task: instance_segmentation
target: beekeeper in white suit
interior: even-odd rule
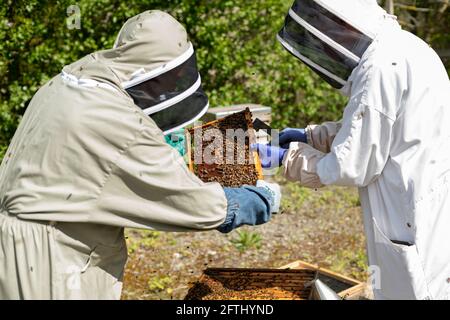
[[[170,231],[196,231],[217,229],[222,232],[228,232],[244,224],[255,225],[267,222],[279,206],[280,195],[278,186],[259,182],[260,187],[223,188],[217,183],[204,183],[191,173],[176,150],[167,144],[164,135],[193,122],[208,110],[208,100],[202,89],[193,48],[183,27],[168,14],[158,11],[148,11],[130,19],[122,28],[113,49],[94,53],[64,68],[61,74],[55,77],[39,90],[30,103],[5,156],[0,169],[0,299],[119,299],[127,253],[123,232],[125,227]]]
[[[316,188],[326,185],[359,186],[367,243],[369,263],[372,267],[375,298],[380,299],[449,299],[450,285],[450,85],[447,73],[437,54],[424,42],[412,34],[402,30],[395,18],[378,6],[375,0],[297,0],[293,5],[278,36],[279,41],[285,48],[349,98],[341,121],[309,126],[305,129],[286,129],[280,133],[280,146],[258,145],[265,167],[272,167],[282,162],[286,177],[308,187]]]

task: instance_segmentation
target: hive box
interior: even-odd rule
[[[317,278],[319,279],[338,294],[343,299],[359,299],[364,291],[365,287],[364,283],[319,267],[300,261],[296,261],[279,269],[227,268],[212,268],[206,269],[198,281],[192,285],[185,299],[190,300],[276,300],[308,300],[312,298],[312,287],[307,285],[313,280]]]
[[[207,113],[203,116],[201,120],[205,122],[209,122],[223,118],[233,113],[239,112],[249,108],[249,109],[253,116],[253,119],[258,118],[267,123],[270,124],[271,120],[271,108],[266,106],[255,104],[243,104],[239,105],[226,106],[222,107],[210,108]]]
[[[242,104],[238,105],[226,106],[222,107],[210,108],[206,114],[200,120],[206,123],[221,119],[234,113],[242,111],[248,108],[252,114],[252,119],[253,121],[257,118],[269,125],[270,125],[272,118],[271,111],[271,107],[269,107],[257,104]],[[257,143],[269,143],[269,137],[266,132],[261,130],[256,132],[256,139]]]
[[[187,157],[189,169],[201,179],[205,182],[219,182],[225,187],[238,187],[244,184],[255,185],[258,180],[263,180],[262,168],[258,153],[250,150],[249,146],[256,142],[252,121],[252,115],[248,107],[242,111],[235,113],[231,113],[224,117],[190,129],[185,129]],[[214,163],[204,163],[202,154],[201,153],[197,165],[194,161],[199,152],[205,152],[205,149],[216,150],[223,156],[222,163],[218,164]],[[207,142],[203,142],[203,135],[208,129],[215,130],[219,130],[222,134],[223,143],[217,148],[211,144],[215,141]],[[232,132],[236,129],[243,129],[242,133],[247,134],[245,140],[245,145],[234,144],[238,141],[228,139],[228,136],[222,132],[226,129],[233,129]],[[225,154],[229,151],[225,149],[232,145],[233,147],[233,163],[228,163]],[[201,148],[198,141],[194,141],[193,138],[202,139]],[[236,163],[239,157],[244,160],[242,164]],[[230,127],[231,124],[235,125],[239,123],[240,127]],[[210,149],[210,144],[214,147]]]

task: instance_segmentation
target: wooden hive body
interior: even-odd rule
[[[247,108],[246,110],[231,115],[221,119],[209,122],[203,125],[186,130],[186,146],[189,169],[201,179],[205,182],[219,182],[225,187],[238,187],[244,184],[256,185],[256,180],[262,180],[263,176],[261,163],[257,152],[246,149],[245,156],[245,164],[227,164],[224,158],[222,158],[223,163],[195,163],[196,156],[195,152],[202,151],[210,144],[203,142],[203,132],[209,129],[217,129],[223,132],[227,129],[242,129],[248,133],[248,139],[246,138],[245,148],[249,148],[250,144],[256,143],[253,127],[251,111]],[[229,122],[234,119],[242,121],[243,127],[231,128]],[[232,143],[224,132],[222,136],[224,143],[220,152],[226,152],[226,143]],[[202,138],[202,150],[198,150],[196,139]],[[244,178],[249,177],[249,179]]]
[[[314,279],[319,279],[337,293],[344,299],[355,299],[361,296],[365,288],[365,284],[353,279],[302,261],[296,261],[279,269],[237,268],[212,268],[206,269],[198,281],[192,285],[185,299],[190,300],[306,300],[311,298],[311,287],[307,285]]]

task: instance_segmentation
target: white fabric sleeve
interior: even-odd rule
[[[341,128],[335,138],[331,148],[331,152],[321,159],[317,165],[317,173],[322,183],[326,185],[333,184],[347,186],[356,186],[361,187],[366,186],[376,179],[382,172],[389,156],[392,135],[393,119],[381,111],[362,102],[359,96],[352,98],[346,108]]]
[[[326,153],[330,152],[330,149],[335,137],[340,129],[342,125],[341,121],[337,122],[326,122],[319,125],[308,125],[306,129],[307,139],[308,144],[314,148],[322,152]]]
[[[289,180],[298,182],[303,186],[313,188],[319,188],[323,186],[317,173],[316,165],[326,155],[307,144],[299,142],[291,142],[290,147],[283,160],[284,176]]]

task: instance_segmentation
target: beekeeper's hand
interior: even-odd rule
[[[307,143],[307,137],[306,130],[302,128],[297,129],[295,128],[287,128],[283,130],[282,130],[279,135],[279,146],[285,149],[289,149],[289,146],[291,142],[300,142]]]
[[[243,225],[260,225],[268,222],[271,218],[271,213],[278,211],[281,195],[279,186],[273,184],[269,184],[258,182],[259,186],[250,186],[246,185],[240,188],[223,188],[227,199],[227,214],[224,223],[218,227],[218,230],[223,233],[227,233]]]
[[[261,162],[262,167],[266,169],[270,169],[282,166],[283,159],[288,149],[278,147],[266,144],[252,144],[251,148],[257,151],[259,155]]]

